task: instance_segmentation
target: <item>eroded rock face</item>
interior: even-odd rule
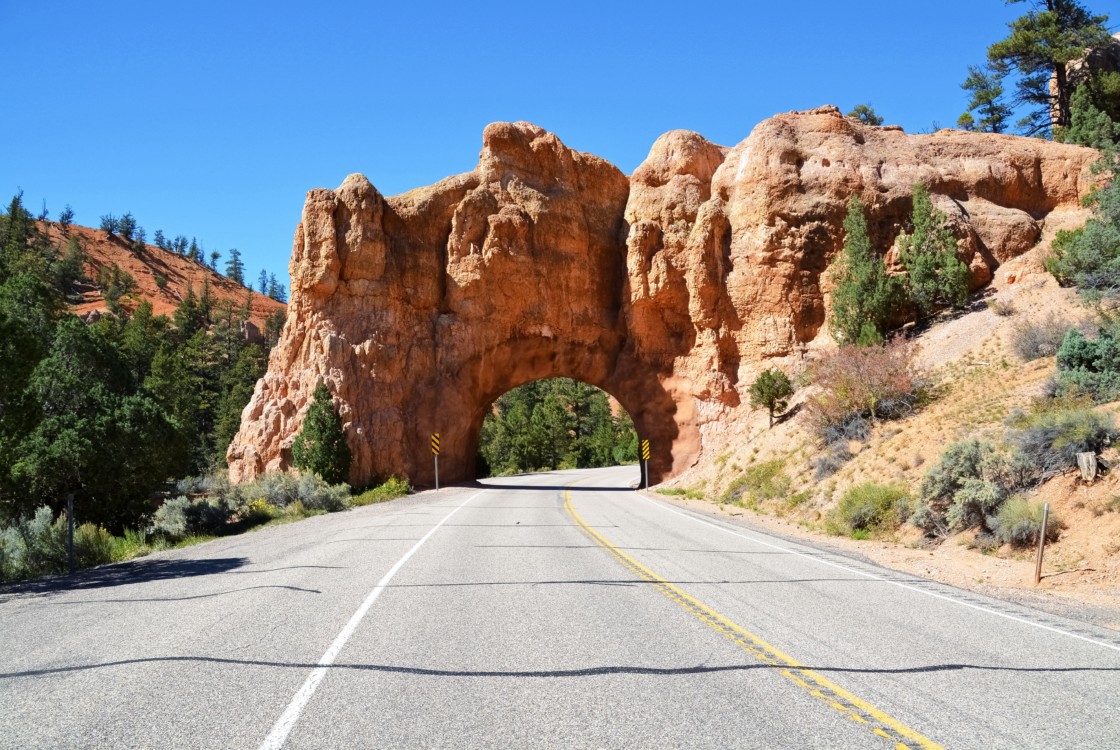
[[[311,190],[296,234],[290,269],[293,281],[287,323],[265,377],[258,384],[227,456],[235,482],[290,467],[290,451],[317,382],[326,381],[344,419],[354,457],[351,480],[358,485],[395,472],[427,485],[434,479],[429,434],[442,433],[441,481],[472,477],[479,429],[492,400],[514,387],[539,378],[569,376],[599,386],[617,398],[653,447],[652,480],[685,470],[700,457],[716,424],[747,414],[746,388],[768,359],[800,356],[812,342],[827,339],[828,267],[842,247],[842,221],[853,192],[868,205],[872,235],[880,247],[891,248],[909,217],[911,186],[921,180],[949,216],[976,287],[988,282],[996,265],[1032,247],[1049,212],[1074,205],[1089,190],[1094,151],[1031,139],[954,131],[908,137],[899,128],[862,126],[829,107],[771,117],[735,148],[720,147],[689,131],[671,131],[657,140],[645,162],[628,178],[605,160],[569,149],[554,135],[525,122],[487,126],[477,169],[398,196],[385,198],[361,175],[351,175],[338,190]]]

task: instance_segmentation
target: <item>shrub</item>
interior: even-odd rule
[[[1014,496],[1006,501],[988,522],[996,539],[1001,542],[1018,546],[1026,546],[1037,544],[1042,521],[1042,503],[1033,503],[1020,496]],[[1046,537],[1047,541],[1057,541],[1061,528],[1061,522],[1055,514],[1050,514],[1047,520]]]
[[[816,363],[810,370],[810,378],[820,391],[806,402],[811,421],[823,438],[829,428],[850,423],[857,417],[873,420],[877,418],[897,418],[910,414],[918,403],[921,389],[920,379],[913,360],[913,346],[901,338],[885,344],[873,346],[845,346]]]
[[[813,460],[814,476],[815,481],[819,482],[832,476],[844,466],[852,457],[851,451],[846,441],[831,442],[826,450]]]
[[[781,497],[788,493],[791,482],[784,469],[784,460],[774,459],[751,467],[730,483],[722,498],[723,502],[732,503],[741,503],[745,494],[752,504]]]
[[[337,512],[349,507],[350,493],[349,485],[339,484],[332,485],[315,475],[301,475],[297,481],[297,494],[298,498],[308,510],[320,510],[328,512]]]
[[[825,527],[832,533],[852,534],[858,531],[872,532],[897,528],[909,514],[910,497],[906,489],[899,485],[885,485],[868,482],[851,487],[842,497],[837,507],[830,511]]]
[[[1117,434],[1112,415],[1098,412],[1091,409],[1082,408],[1059,411],[1045,411],[1025,419],[1022,428],[1012,433],[1011,440],[1034,468],[1040,478],[1046,479],[1077,466],[1076,454],[1083,452],[1100,453]]]
[[[1021,322],[1012,329],[1011,344],[1016,356],[1025,362],[1056,355],[1070,327],[1068,323],[1052,314],[1043,320]]]
[[[113,562],[113,536],[104,528],[91,523],[83,523],[75,529],[74,543],[76,562],[79,567],[88,567]],[[65,522],[65,518],[61,516],[60,521]]]
[[[234,512],[223,496],[208,497],[195,501],[183,496],[165,501],[154,514],[153,525],[155,530],[172,540],[180,540],[189,536],[218,535],[226,531]]]
[[[361,506],[388,501],[412,493],[412,488],[407,479],[393,476],[380,485],[351,498],[350,505]]]
[[[972,439],[951,444],[943,453],[940,461],[926,472],[919,487],[919,503],[910,519],[911,523],[929,533],[939,535],[984,524],[987,515],[995,511],[1013,489],[1027,482],[1031,470],[1025,463],[1025,457],[1015,454],[1009,457],[999,452],[991,443]]]
[[[1101,329],[1095,341],[1088,339],[1078,329],[1071,329],[1065,336],[1057,352],[1058,380],[1057,395],[1087,394],[1099,403],[1116,400],[1120,395],[1120,343],[1111,329]]]

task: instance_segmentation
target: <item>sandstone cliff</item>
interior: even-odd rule
[[[842,222],[850,196],[857,192],[868,206],[873,237],[890,248],[909,217],[912,184],[923,181],[951,218],[975,288],[987,283],[998,264],[1033,247],[1053,211],[1076,211],[1090,184],[1094,151],[1013,136],[944,131],[929,135],[906,135],[899,128],[863,126],[827,107],[771,117],[730,150],[684,130],[659,137],[645,162],[629,178],[604,160],[566,148],[556,136],[527,123],[497,123],[486,128],[477,169],[402,195],[384,198],[362,175],[350,175],[339,189],[310,191],[297,229],[290,268],[293,284],[287,324],[227,455],[234,481],[290,467],[290,449],[317,382],[326,381],[344,418],[354,456],[351,480],[358,485],[395,471],[425,485],[433,479],[428,435],[442,435],[441,479],[451,481],[471,477],[481,420],[494,399],[514,386],[539,378],[569,375],[600,387],[618,399],[653,446],[653,481],[693,465],[726,422],[746,413],[746,388],[767,359],[801,356],[815,342],[827,341],[828,267],[842,246]]]

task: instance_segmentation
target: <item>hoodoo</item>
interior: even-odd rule
[[[827,339],[828,267],[843,246],[842,223],[850,196],[857,193],[868,207],[870,229],[879,247],[890,247],[909,219],[912,187],[922,181],[951,222],[974,289],[987,283],[997,265],[1034,247],[1051,212],[1076,209],[1091,185],[1095,151],[1035,139],[954,131],[909,136],[896,127],[862,126],[828,107],[771,117],[734,148],[719,146],[690,131],[671,131],[657,140],[648,157],[629,178],[604,159],[572,150],[552,134],[526,122],[488,125],[477,169],[395,197],[384,197],[361,175],[350,175],[337,190],[313,189],[307,196],[290,263],[292,290],[287,322],[227,455],[235,482],[291,466],[291,449],[317,384],[325,381],[342,416],[353,456],[350,481],[359,485],[394,472],[426,485],[433,480],[429,435],[441,433],[441,481],[472,477],[480,427],[494,399],[513,387],[541,378],[568,376],[596,385],[619,399],[652,447],[650,475],[653,482],[690,467],[714,441],[719,423],[748,413],[747,387],[766,359],[801,356],[812,343]]]

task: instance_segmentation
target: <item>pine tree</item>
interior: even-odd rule
[[[1026,135],[1048,134],[1053,126],[1069,127],[1071,120],[1071,98],[1074,86],[1069,77],[1069,64],[1085,56],[1086,51],[1109,43],[1111,38],[1106,25],[1109,16],[1092,14],[1076,0],[1008,0],[1009,3],[1029,2],[1033,9],[1009,24],[1010,36],[988,47],[988,58],[991,65],[1002,74],[1014,69],[1019,73],[1014,104],[1033,108],[1018,124]]]
[[[788,404],[788,400],[794,391],[791,381],[780,369],[772,368],[762,372],[750,386],[751,402],[752,407],[766,407],[769,414],[769,427],[773,426],[775,414],[785,410]]]
[[[225,275],[232,280],[240,285],[244,286],[245,282],[244,273],[244,265],[241,259],[241,255],[238,249],[232,248],[229,252],[230,257],[225,266]]]
[[[334,407],[331,395],[325,384],[321,382],[314,391],[312,403],[304,419],[303,426],[292,447],[293,463],[301,470],[316,474],[329,483],[335,484],[347,481],[352,456],[342,426],[342,421]]]
[[[962,306],[968,299],[969,270],[957,256],[957,242],[946,224],[946,216],[933,207],[931,197],[924,185],[917,183],[912,190],[912,233],[901,235],[899,242],[901,260],[907,271],[907,287],[910,299],[915,308],[916,322],[921,323],[932,311],[941,306]]]
[[[217,264],[222,254],[218,251],[211,251],[210,256],[210,261],[209,265],[212,270],[217,271]]]
[[[833,268],[833,282],[831,324],[834,336],[840,343],[871,344],[882,341],[883,334],[900,308],[903,300],[903,288],[900,280],[887,274],[884,260],[874,252],[871,244],[864,205],[857,195],[852,196],[844,223],[845,237],[842,255]]]
[[[73,221],[74,217],[74,212],[71,206],[67,204],[59,216],[59,223],[64,230],[68,228]]]
[[[160,250],[168,250],[168,244],[162,229],[157,229],[153,236],[154,243]]]
[[[269,290],[269,276],[266,270],[262,269],[259,275],[257,289],[261,295],[267,295]]]
[[[119,220],[110,213],[100,217],[100,229],[105,232],[107,236],[113,236],[119,230]]]
[[[1004,132],[1013,110],[1003,101],[1003,76],[996,70],[990,68],[986,71],[977,66],[970,66],[968,78],[960,86],[970,94],[968,109],[957,123],[969,131],[975,129],[983,132],[1000,133]],[[980,119],[975,119],[971,112],[976,112]]]
[[[121,237],[127,241],[131,241],[137,228],[137,223],[131,212],[126,212],[118,221],[118,231]]]
[[[868,104],[858,104],[845,116],[849,118],[867,125],[882,126],[885,119],[878,115],[874,108]]]

